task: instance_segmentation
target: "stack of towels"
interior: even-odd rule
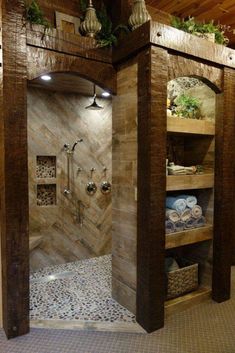
[[[197,197],[190,195],[182,195],[175,197],[166,197],[166,220],[165,224],[166,230],[166,234],[183,231],[183,230],[202,227],[205,226],[206,221],[204,216],[202,214],[202,209],[197,203]]]

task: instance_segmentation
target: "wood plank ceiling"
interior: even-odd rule
[[[202,20],[209,21],[213,19],[216,22],[227,25],[231,26],[231,32],[227,34],[230,39],[230,46],[235,47],[235,34],[232,29],[235,29],[235,1],[233,0],[196,0],[192,1],[186,0],[146,0],[146,4],[152,7],[182,18],[189,16],[193,16],[199,20],[204,21]]]

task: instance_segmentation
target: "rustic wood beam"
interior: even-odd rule
[[[204,60],[210,63],[218,64],[226,67],[235,68],[235,51],[230,48],[210,42],[198,37],[169,26],[151,21],[144,24],[128,35],[123,38],[121,45],[113,49],[113,58],[114,64],[124,60],[128,57],[130,57],[150,44],[165,48],[168,50],[175,51],[190,58],[195,59]]]
[[[34,25],[32,26],[27,24],[27,45],[30,46],[47,49],[52,51],[80,57],[85,58],[89,64],[89,59],[94,61],[112,63],[112,50],[110,49],[97,48],[97,44],[96,40],[91,38],[79,36],[75,34],[68,33],[54,29],[48,30],[45,36],[45,31],[43,26],[39,25]]]
[[[230,298],[231,272],[231,260],[232,242],[234,238],[233,215],[234,217],[234,171],[235,149],[235,109],[234,105],[235,97],[235,71],[226,67],[224,70],[224,94],[218,99],[216,129],[216,145],[215,168],[215,204],[214,229],[213,272],[213,291],[212,296],[215,301],[222,302]]]
[[[28,60],[27,71],[28,72],[27,76],[30,81],[42,75],[43,74],[57,72],[68,72],[77,74],[82,77],[88,80],[93,82],[103,88],[108,90],[115,95],[116,91],[116,72],[111,64],[101,62],[91,61],[84,58],[65,54],[49,50],[38,48],[31,46],[27,46],[27,56]]]
[[[23,0],[3,0],[1,4],[2,18],[2,37],[3,65],[1,69],[0,98],[1,102],[0,123],[0,206],[1,234],[3,284],[3,324],[7,337],[10,338],[25,334],[29,331],[29,250],[28,227],[28,200],[27,145],[27,108],[26,104],[27,66],[26,35],[26,29],[23,25],[22,18],[24,9]]]
[[[165,275],[164,271],[165,251],[165,222],[166,172],[165,168],[166,154],[166,120],[167,84],[168,77],[167,58],[167,51],[161,48],[151,47],[139,54],[138,67],[138,213],[137,220],[138,224],[137,239],[137,320],[147,332],[152,332],[164,326]]]

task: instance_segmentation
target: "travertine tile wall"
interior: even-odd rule
[[[113,295],[116,300],[135,314],[136,308],[136,253],[137,231],[137,204],[135,195],[137,184],[137,64],[131,62],[127,67],[123,67],[118,73],[117,84],[117,95],[113,101],[113,196],[112,200],[113,210],[113,248],[112,252],[113,256]]]
[[[111,180],[112,174],[112,104],[110,100],[99,100],[100,104],[104,106],[104,111],[89,111],[84,109],[90,102],[92,98],[73,94],[65,94],[29,87],[28,92],[28,124],[29,162],[30,212],[30,236],[42,236],[42,240],[39,246],[31,252],[30,258],[32,270],[51,265],[64,263],[111,253],[111,195],[103,195],[99,189],[99,185],[104,179],[103,166],[108,167],[107,178]],[[56,178],[37,178],[37,156],[56,156]],[[56,205],[50,206],[37,205],[37,186],[44,184],[56,185]],[[83,138],[84,142],[78,145],[72,158],[71,177],[70,179],[72,194],[66,197],[63,192],[67,185],[67,156],[63,148],[65,143],[73,144],[79,138]],[[90,168],[95,168],[94,180],[97,184],[98,190],[95,196],[91,197],[86,194],[85,187],[90,178]],[[83,202],[80,211],[84,210],[84,219],[82,227],[79,221],[79,201]],[[77,170],[79,166],[83,169],[79,174]]]

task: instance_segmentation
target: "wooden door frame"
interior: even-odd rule
[[[0,204],[1,238],[2,290],[3,327],[8,338],[12,338],[29,333],[29,212],[28,177],[27,110],[27,79],[33,79],[43,74],[51,72],[72,72],[97,84],[115,94],[116,90],[116,72],[111,63],[104,62],[89,58],[89,53],[85,50],[77,56],[27,45],[27,29],[23,24],[24,4],[23,0],[16,0],[10,1],[2,0],[2,32],[3,64],[0,68],[1,83],[0,100],[2,107],[0,115]]]
[[[2,0],[1,4],[2,16],[2,45],[3,65],[1,65],[1,95],[0,140],[0,201],[2,272],[3,326],[8,338],[12,338],[27,333],[29,329],[29,253],[28,228],[28,174],[27,151],[27,105],[26,101],[27,79],[26,29],[22,24],[24,8],[23,1],[19,0],[7,1]]]

